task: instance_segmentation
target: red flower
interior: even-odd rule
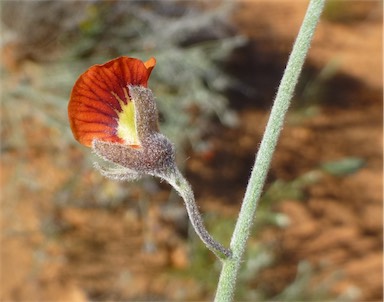
[[[68,114],[71,128],[75,138],[83,145],[91,147],[94,139],[106,142],[120,143],[134,147],[140,147],[140,139],[137,132],[135,103],[131,98],[129,88],[131,86],[140,86],[147,87],[149,76],[157,61],[153,57],[145,63],[137,59],[128,57],[119,57],[104,64],[92,66],[78,78],[73,88],[68,107]]]
[[[92,148],[95,154],[114,166],[101,167],[97,162],[95,166],[103,175],[112,179],[127,180],[136,180],[146,174],[162,178],[174,186],[183,197],[187,207],[188,214],[198,234],[209,248],[214,252],[219,251],[228,257],[232,256],[231,252],[213,239],[206,230],[203,224],[190,187],[177,168],[175,161],[175,152],[173,144],[158,130],[158,115],[155,100],[151,90],[147,88],[148,78],[157,61],[153,58],[144,63],[137,59],[126,57],[120,57],[104,64],[92,66],[78,78],[72,91],[68,107],[68,114],[71,128],[75,138],[81,143]]]
[[[158,132],[158,114],[155,99],[151,91],[147,86],[149,76],[156,63],[154,57],[144,63],[137,59],[126,57],[120,57],[104,64],[93,66],[80,76],[74,85],[68,107],[68,112],[71,128],[75,138],[84,145],[92,148],[95,153],[105,160],[118,165],[115,169],[104,168],[97,165],[103,175],[116,179],[138,179],[144,174],[155,175],[161,177],[175,169],[174,156],[174,147],[165,136]]]

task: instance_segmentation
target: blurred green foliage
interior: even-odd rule
[[[339,176],[344,176],[355,173],[356,172],[363,167],[365,163],[364,159],[355,157],[347,157],[342,159],[334,161],[326,162],[321,165],[321,169],[326,172],[332,175]]]
[[[347,23],[349,22],[362,21],[372,18],[379,17],[382,10],[382,1],[348,1],[332,0],[328,0],[325,5],[324,11],[322,17],[327,20],[334,22]]]

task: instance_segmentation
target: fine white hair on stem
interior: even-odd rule
[[[278,90],[264,134],[259,150],[257,154],[236,225],[232,237],[230,247],[233,253],[232,257],[223,261],[223,265],[216,293],[215,301],[220,302],[229,302],[233,300],[236,285],[236,281],[248,239],[254,219],[259,199],[260,198],[270,164],[283,124],[285,116],[290,104],[292,96],[300,74],[322,11],[324,6],[325,0],[311,0],[299,32],[295,42],[280,84]]]

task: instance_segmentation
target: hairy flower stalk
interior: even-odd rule
[[[147,88],[147,82],[150,74],[155,65],[155,61],[153,58],[144,63],[136,59],[125,57],[121,57],[104,64],[93,66],[80,77],[73,88],[68,108],[69,118],[72,130],[76,139],[81,143],[92,148],[95,154],[114,166],[101,167],[97,162],[94,166],[106,177],[118,180],[135,180],[147,174],[158,177],[165,180],[171,184],[184,200],[189,218],[196,232],[208,248],[221,258],[230,257],[231,251],[215,241],[205,228],[191,188],[176,166],[174,145],[158,130],[158,114],[155,99],[150,89]]]
[[[205,244],[211,251],[215,253],[217,257],[222,258],[222,256],[217,252],[219,252],[227,257],[231,257],[232,255],[231,251],[213,239],[211,235],[207,231],[204,226],[199,210],[195,201],[194,195],[191,186],[179,171],[177,168],[173,173],[170,174],[170,178],[163,178],[168,182],[169,182],[180,195],[184,200],[188,215],[193,226],[196,232]]]

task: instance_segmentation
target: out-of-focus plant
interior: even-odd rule
[[[81,1],[70,4],[61,1],[1,1],[1,15],[3,40],[2,45],[7,51],[6,63],[1,72],[2,86],[1,96],[2,100],[2,149],[27,150],[28,134],[21,125],[25,120],[34,119],[47,129],[47,144],[61,150],[70,146],[73,142],[65,113],[69,91],[79,74],[90,65],[118,56],[127,54],[142,57],[156,56],[159,64],[150,84],[155,89],[159,107],[162,131],[172,138],[182,159],[185,148],[201,149],[204,144],[201,139],[208,129],[212,116],[216,116],[227,125],[235,125],[237,116],[228,108],[224,91],[233,81],[219,68],[234,49],[245,42],[244,38],[238,35],[228,20],[234,4],[222,3],[210,8],[200,6],[195,2],[173,1]],[[79,182],[68,182],[62,188],[56,201],[61,204],[75,204],[86,206],[84,200],[88,200],[89,205],[106,204],[103,197],[106,184],[100,179],[93,177],[97,185],[87,191],[79,190]],[[85,156],[83,161],[77,168],[85,173],[90,168],[92,160]],[[125,199],[119,194],[111,199],[112,203]]]
[[[359,22],[367,20],[374,18],[380,18],[380,13],[382,10],[382,1],[359,1],[347,2],[335,0],[329,0],[326,4],[324,10],[324,18],[330,21],[335,22],[346,23],[355,22]]]
[[[33,74],[25,73],[25,80],[16,85],[5,86],[3,97],[5,110],[13,111],[13,98],[28,98],[28,102],[33,102],[31,115],[40,117],[51,127],[60,127],[60,133],[64,129],[65,119],[63,110],[68,89],[81,71],[91,64],[122,55],[141,57],[155,56],[159,62],[157,71],[152,80],[152,86],[156,89],[162,122],[162,130],[169,135],[181,152],[186,143],[195,148],[199,148],[201,137],[207,129],[209,119],[215,114],[225,125],[235,125],[237,116],[228,108],[226,98],[223,93],[232,82],[220,67],[220,63],[226,60],[233,50],[246,42],[242,36],[238,36],[228,20],[234,4],[222,3],[211,9],[199,7],[197,3],[178,1],[103,1],[81,2],[69,7],[65,2],[45,1],[17,2],[9,1],[3,3],[3,23],[7,38],[5,42],[11,45],[16,55],[16,61],[29,59],[46,62],[44,69],[39,71],[39,80],[35,79]],[[32,35],[29,28],[34,28]]]
[[[355,173],[357,171],[363,167],[365,163],[364,159],[355,157],[348,157],[346,158],[341,158],[343,159],[327,162],[326,162],[321,165],[321,169],[326,172],[332,175],[339,176],[343,176]]]
[[[162,131],[171,137],[176,146],[181,147],[188,141],[193,148],[198,148],[202,134],[207,128],[208,118],[215,114],[225,125],[232,125],[237,122],[234,113],[228,109],[226,99],[222,93],[231,85],[231,79],[221,71],[220,65],[236,47],[244,44],[245,40],[242,36],[238,36],[228,21],[233,4],[229,3],[222,3],[214,9],[201,9],[189,2],[168,1],[156,2],[144,2],[138,1],[128,2],[122,1],[112,6],[108,3],[103,6],[95,5],[89,8],[89,16],[84,25],[84,31],[90,36],[74,50],[77,56],[82,56],[92,50],[96,56],[116,56],[129,54],[134,57],[144,57],[155,56],[158,63],[156,72],[153,76],[151,86],[156,92],[162,123]],[[181,133],[180,129],[186,130]]]

